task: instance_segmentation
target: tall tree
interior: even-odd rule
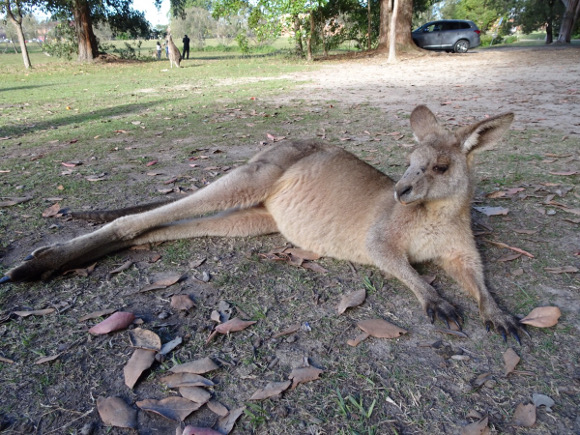
[[[20,0],[4,0],[0,5],[0,14],[5,13],[9,20],[14,25],[17,35],[25,68],[29,70],[32,66],[30,60],[22,27],[23,18],[25,14],[25,8],[33,6],[33,3],[27,4]]]
[[[520,25],[524,33],[529,33],[536,30],[541,27],[545,27],[546,31],[546,44],[553,43],[553,31],[555,22],[562,14],[564,8],[560,0],[517,0],[513,11],[514,24]]]
[[[565,7],[565,11],[562,17],[559,34],[557,41],[559,43],[570,43],[572,31],[580,14],[580,0],[561,0]]]
[[[412,39],[411,32],[412,28],[413,8],[413,0],[381,0],[380,7],[380,20],[379,41],[378,50],[389,53],[389,59],[392,63],[397,60],[397,54],[403,52],[409,52],[418,50]]]

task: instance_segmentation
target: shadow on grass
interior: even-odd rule
[[[169,102],[166,98],[161,100],[154,101],[147,103],[140,103],[119,105],[87,112],[70,115],[34,123],[4,126],[0,131],[0,136],[7,136],[16,137],[39,131],[54,129],[61,127],[89,122],[100,121],[106,120],[115,117],[139,112],[145,109]]]
[[[51,86],[49,87],[56,86],[55,84],[43,84],[41,85],[33,85],[17,86],[6,88],[0,87],[0,92],[17,91],[44,87]]]

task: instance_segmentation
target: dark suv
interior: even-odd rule
[[[440,20],[427,23],[412,32],[412,38],[416,45],[424,49],[453,51],[457,53],[466,53],[470,48],[474,48],[480,45],[480,31],[474,22],[466,20]]]

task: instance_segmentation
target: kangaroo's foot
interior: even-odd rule
[[[432,324],[433,324],[436,318],[438,318],[446,324],[449,329],[450,326],[450,321],[454,322],[457,327],[462,331],[462,317],[455,307],[441,297],[430,296],[428,300],[424,304],[424,309]]]
[[[492,326],[496,332],[502,336],[504,342],[507,342],[507,336],[510,335],[521,345],[520,334],[522,332],[530,338],[530,335],[523,324],[519,323],[518,319],[514,316],[505,312],[498,308],[494,309],[482,310],[481,315],[487,331],[490,332]]]
[[[11,282],[35,280],[36,279],[47,279],[60,269],[58,260],[60,256],[56,255],[60,245],[56,245],[43,247],[37,249],[31,254],[27,256],[21,264],[8,271],[0,281],[0,283]]]

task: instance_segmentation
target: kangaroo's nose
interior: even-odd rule
[[[395,190],[395,199],[399,202],[404,203],[404,202],[403,198],[407,195],[409,195],[413,189],[414,188],[410,185],[406,186],[404,186],[399,189]]]

